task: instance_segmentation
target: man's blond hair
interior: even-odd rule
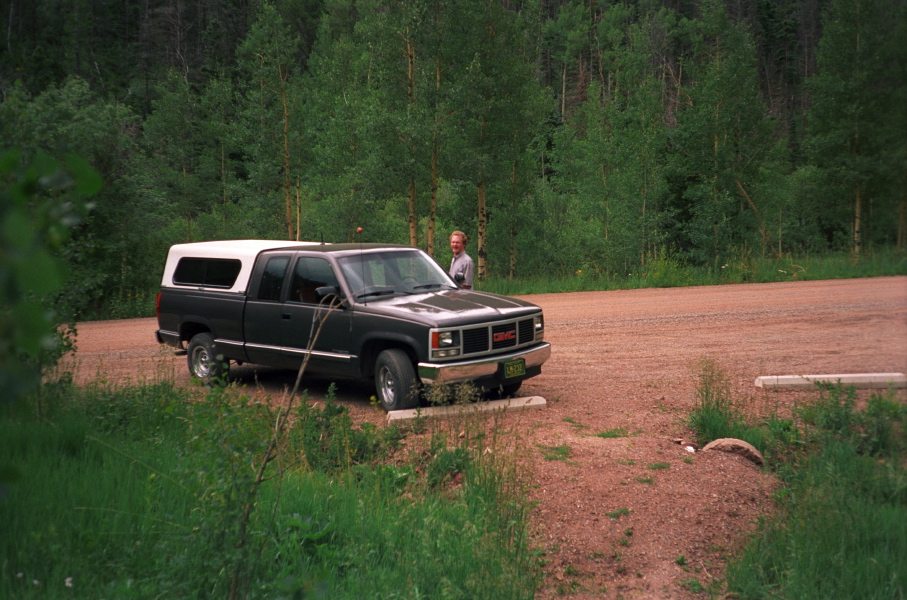
[[[468,245],[468,236],[464,232],[459,230],[455,230],[449,235],[449,240],[456,236],[460,236],[464,247]]]

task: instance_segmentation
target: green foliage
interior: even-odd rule
[[[335,388],[332,383],[321,408],[304,403],[297,409],[297,425],[295,429],[301,440],[305,463],[313,470],[328,474],[347,471],[358,465],[367,465],[379,460],[398,447],[403,434],[398,427],[394,426],[379,430],[370,424],[364,424],[360,427],[354,427],[347,408],[335,402]]]
[[[904,427],[907,411],[894,390],[870,396],[864,404],[859,401],[855,390],[837,385],[819,386],[818,397],[800,406],[790,420],[776,416],[752,425],[738,402],[729,396],[727,377],[713,361],[703,361],[700,367],[699,401],[689,421],[703,442],[718,437],[737,437],[747,440],[763,453],[785,486],[776,494],[779,512],[762,523],[760,529],[742,556],[728,564],[727,591],[742,598],[765,598],[781,596],[788,598],[843,597],[900,598],[904,594],[907,574],[907,438]]]
[[[899,216],[903,200],[907,79],[904,4],[870,0],[812,3],[794,10],[790,3],[764,2],[730,9],[710,0],[662,7],[656,3],[491,3],[472,0],[449,4],[421,0],[387,5],[322,1],[171,6],[159,0],[138,7],[62,5],[38,0],[26,10],[0,11],[0,29],[10,34],[0,61],[0,138],[30,156],[38,149],[61,160],[66,151],[76,151],[103,176],[105,187],[95,197],[96,208],[61,251],[69,266],[64,299],[82,319],[149,314],[149,305],[131,299],[154,294],[166,249],[173,243],[211,239],[274,238],[349,241],[360,225],[364,241],[415,243],[446,262],[446,232],[462,228],[472,235],[471,251],[489,279],[535,279],[582,288],[774,280],[763,262],[851,249],[860,226],[861,258],[905,242],[907,231]]]
[[[829,436],[836,439],[844,440],[860,454],[889,456],[895,454],[907,452],[904,436],[897,429],[897,425],[907,414],[907,407],[902,406],[893,399],[873,394],[864,410],[858,411],[856,407],[857,398],[855,389],[832,384],[821,384],[819,399],[799,410],[799,415],[805,424],[815,428],[816,435]]]
[[[744,417],[734,402],[731,391],[729,378],[716,361],[703,357],[699,365],[697,396],[694,408],[688,419],[688,424],[696,432],[700,443],[704,444],[716,439],[725,438],[744,438],[747,428]]]
[[[798,448],[804,440],[800,431],[791,420],[771,415],[756,423],[748,413],[746,404],[734,398],[731,389],[730,380],[717,361],[703,357],[698,367],[697,399],[693,410],[687,418],[687,423],[695,432],[702,446],[716,439],[733,438],[744,440],[754,447],[772,464],[790,454],[792,448]]]
[[[416,438],[410,457],[399,452],[403,432],[396,428],[352,427],[345,410],[333,403],[301,409],[259,483],[262,454],[270,449],[276,412],[268,403],[252,402],[232,388],[213,388],[204,399],[190,398],[187,391],[166,383],[116,389],[97,384],[81,388],[61,384],[43,390],[47,418],[36,421],[31,403],[23,400],[0,407],[0,461],[4,472],[17,472],[0,495],[0,517],[5,525],[0,550],[7,563],[0,579],[0,597],[30,598],[63,596],[142,598],[154,596],[203,597],[277,597],[319,593],[341,598],[394,597],[402,590],[443,590],[448,598],[532,598],[538,570],[528,551],[527,507],[519,475],[507,465],[507,453],[477,451],[493,442],[474,432],[454,442],[435,434],[426,453]]]
[[[853,391],[835,386],[823,388],[818,399],[801,408],[809,444],[791,446],[792,456],[777,469],[785,487],[778,497],[780,514],[766,521],[742,557],[728,566],[728,589],[742,598],[764,598],[782,595],[786,598],[843,597],[899,598],[904,594],[907,575],[907,476],[904,459],[907,448],[904,425],[907,412],[893,393],[872,395],[864,411],[857,409]]]
[[[445,439],[439,436],[434,436],[431,446],[432,459],[426,467],[426,476],[430,486],[435,487],[442,485],[457,475],[468,471],[472,458],[469,448],[461,446],[450,448]]]
[[[0,308],[0,383],[5,399],[15,399],[28,391],[37,383],[43,367],[53,365],[72,344],[73,329],[60,331],[56,326],[69,315],[54,314],[52,307],[54,298],[62,289],[66,276],[67,265],[60,255],[72,228],[83,219],[88,209],[84,199],[97,193],[101,186],[100,177],[79,157],[70,153],[62,164],[40,151],[26,163],[18,150],[0,154]]]
[[[864,244],[892,243],[897,235],[895,214],[903,197],[898,193],[891,194],[892,186],[902,188],[904,158],[907,154],[907,141],[901,133],[907,125],[907,112],[903,100],[907,77],[903,67],[891,68],[905,59],[905,6],[883,0],[837,0],[830,4],[823,20],[824,28],[817,55],[817,72],[809,82],[814,101],[810,113],[811,128],[808,147],[813,163],[826,173],[824,193],[829,199],[827,208],[851,222],[838,223],[855,253],[860,253]],[[888,217],[881,219],[876,218],[876,210]]]

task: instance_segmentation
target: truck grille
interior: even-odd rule
[[[534,341],[534,323],[533,319],[526,319],[518,322],[518,343],[522,344]]]
[[[489,336],[487,327],[471,329],[463,330],[463,350],[464,354],[469,354],[481,352],[485,352],[489,350],[489,343],[488,345]]]
[[[463,355],[477,354],[514,348],[534,342],[534,323],[533,318],[519,320],[500,322],[462,330],[462,347]]]

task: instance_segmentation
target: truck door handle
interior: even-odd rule
[[[285,320],[289,320],[291,317],[291,315],[286,313],[281,314],[281,318]]]

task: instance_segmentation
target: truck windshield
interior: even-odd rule
[[[343,274],[354,296],[357,300],[397,295],[426,293],[443,289],[452,289],[456,288],[448,276],[434,260],[422,251],[414,250],[366,252],[342,258],[338,261]]]

